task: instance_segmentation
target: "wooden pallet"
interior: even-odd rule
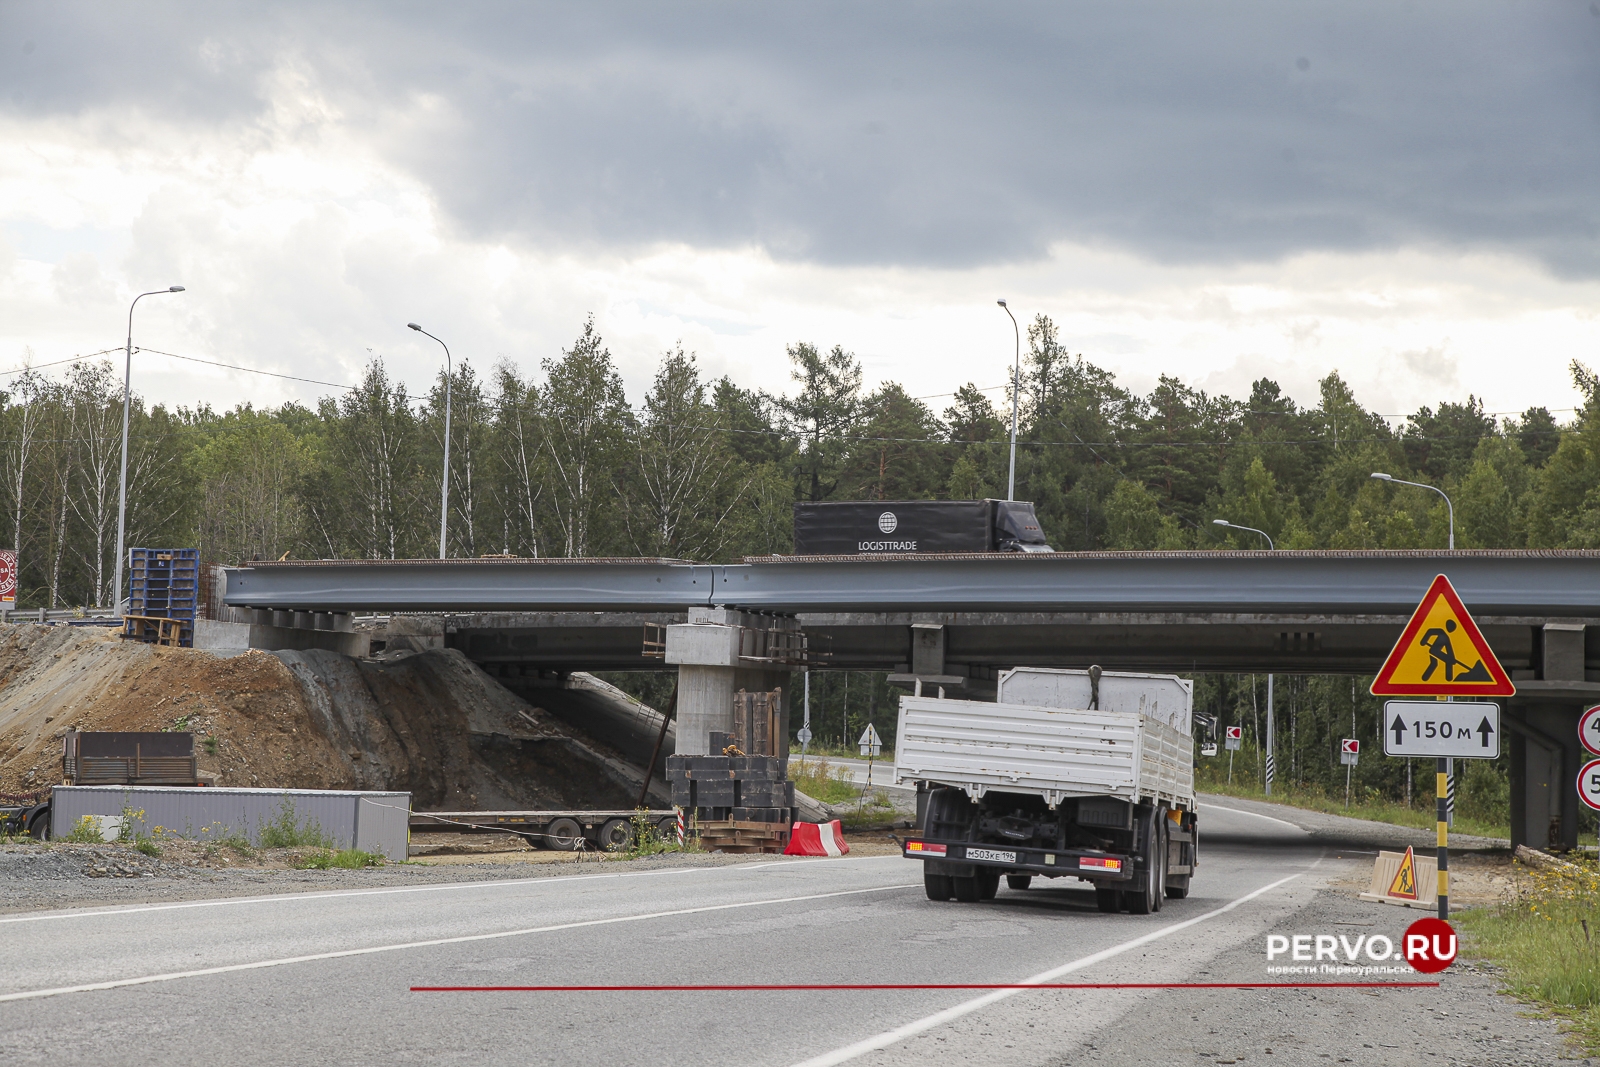
[[[757,822],[738,820],[724,820],[713,822],[699,822],[696,828],[702,848],[708,851],[721,849],[724,853],[743,854],[781,854],[786,846],[789,833],[788,824]]]

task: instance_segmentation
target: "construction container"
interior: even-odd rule
[[[133,548],[129,550],[130,583],[128,612],[124,617],[124,637],[148,643],[193,647],[195,618],[199,589],[198,549],[167,549]]]
[[[200,786],[193,732],[84,732],[69,730],[64,737],[64,776],[71,785],[105,785],[120,784],[182,786]]]
[[[51,835],[57,838],[67,835],[85,816],[112,817],[133,813],[137,818],[123,825],[124,837],[153,834],[157,826],[188,839],[204,841],[240,836],[259,846],[263,828],[291,823],[297,829],[314,831],[336,848],[357,848],[395,861],[407,859],[410,793],[386,792],[246,788],[129,786],[58,786],[53,790]]]
[[[856,501],[795,503],[794,508],[794,553],[798,555],[862,555],[908,553],[1050,552],[1030,502],[985,499],[964,501]]]

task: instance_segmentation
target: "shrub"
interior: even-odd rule
[[[335,868],[346,869],[360,869],[384,865],[384,859],[381,855],[351,848],[335,850],[324,848],[302,857],[294,865],[299,869],[312,869],[323,870]]]
[[[303,824],[299,823],[291,801],[285,797],[279,814],[275,819],[261,826],[258,836],[259,847],[266,849],[279,848],[311,847],[327,850],[335,848],[335,842],[315,823],[309,820]]]

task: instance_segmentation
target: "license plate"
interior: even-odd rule
[[[1009,851],[1002,851],[968,847],[965,853],[966,859],[995,862],[1014,863],[1017,859],[1017,853]]]

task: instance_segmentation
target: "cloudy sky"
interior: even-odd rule
[[[1386,414],[1477,393],[1492,412],[1573,405],[1568,361],[1600,365],[1600,2],[1547,2],[1084,4],[109,4],[0,1],[0,370],[121,345],[131,295],[177,282],[189,291],[140,303],[136,344],[332,382],[351,382],[374,352],[416,387],[438,366],[439,350],[404,327],[416,319],[482,369],[505,357],[532,372],[595,317],[637,399],[661,351],[681,339],[709,372],[778,391],[787,385],[786,343],[803,340],[855,350],[873,380],[897,379],[919,396],[1005,382],[1013,337],[997,296],[1023,317],[1050,314],[1068,345],[1144,390],[1162,373],[1237,396],[1264,374],[1311,402],[1317,379],[1335,368]],[[309,400],[329,390],[140,354],[135,387],[167,403]]]

